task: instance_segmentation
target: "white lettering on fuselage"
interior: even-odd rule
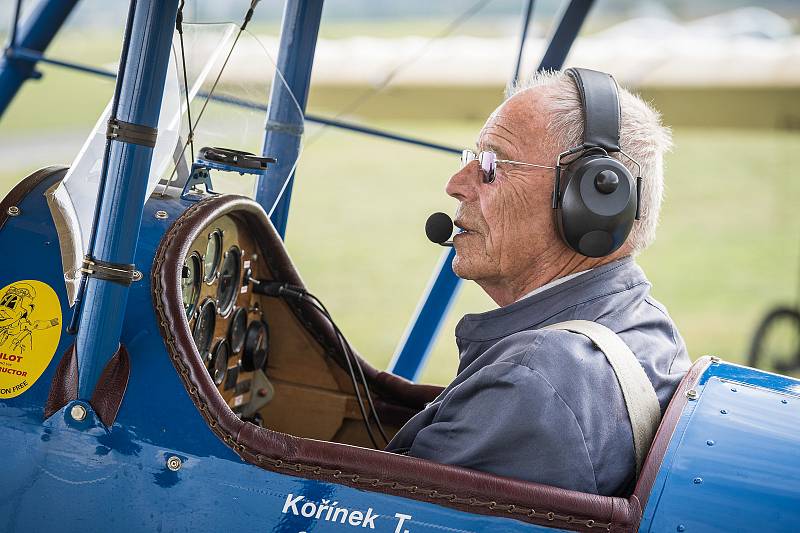
[[[374,513],[373,508],[369,507],[366,511],[350,509],[338,506],[340,502],[322,499],[320,503],[308,499],[302,495],[289,494],[286,498],[282,510],[282,514],[288,514],[356,527],[375,529],[375,520],[381,515]],[[405,521],[412,519],[411,515],[396,513],[395,516],[398,520],[394,533],[409,533],[408,529],[402,530]]]

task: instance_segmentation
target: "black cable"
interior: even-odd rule
[[[343,334],[333,319],[325,306],[318,298],[301,287],[279,282],[264,282],[251,278],[257,288],[256,292],[270,296],[299,299],[312,305],[320,311],[333,328],[346,361],[351,379],[367,432],[375,448],[379,448],[371,427],[369,419],[357,383],[353,362],[358,370],[372,416],[384,441],[388,444],[389,440],[386,434],[372,399],[372,395],[358,358],[352,352]]]
[[[370,409],[382,438],[388,444],[389,440],[384,430],[373,402],[371,393],[364,374],[363,369],[358,358],[353,354],[349,344],[347,344],[342,333],[333,320],[327,309],[321,301],[315,295],[306,292],[306,300],[314,304],[323,313],[334,328],[347,354],[353,359],[361,377],[361,381],[364,387]]]

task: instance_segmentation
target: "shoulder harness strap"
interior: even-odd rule
[[[572,320],[546,326],[541,329],[564,330],[581,334],[589,338],[605,355],[615,374],[622,392],[628,412],[633,434],[637,477],[661,420],[661,409],[653,386],[634,354],[618,335],[605,326],[596,322],[581,320]]]

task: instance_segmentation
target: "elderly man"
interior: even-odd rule
[[[445,191],[460,202],[455,223],[462,231],[455,236],[454,272],[461,278],[473,280],[501,307],[485,313],[465,315],[455,330],[460,359],[457,376],[435,401],[413,418],[393,438],[387,449],[394,452],[588,493],[618,495],[629,491],[636,477],[638,452],[630,405],[637,395],[624,395],[617,369],[591,339],[571,331],[543,328],[564,321],[583,320],[601,324],[617,334],[650,393],[657,421],[691,363],[682,339],[664,307],[650,295],[650,283],[633,258],[654,240],[663,190],[663,156],[670,146],[670,131],[661,125],[659,115],[638,97],[614,85],[614,106],[594,102],[594,113],[608,113],[615,124],[619,147],[626,155],[613,154],[635,177],[642,176],[638,196],[634,180],[629,184],[638,217],[631,215],[620,242],[603,251],[612,242],[607,239],[583,249],[587,241],[573,242],[552,206],[557,157],[586,139],[588,99],[595,92],[569,72],[540,73],[521,86],[489,117],[479,136],[476,151],[490,154],[464,159],[461,170],[451,177]],[[600,175],[593,184],[605,194],[608,180]],[[622,185],[613,175],[612,192]],[[586,156],[579,149],[565,157]]]

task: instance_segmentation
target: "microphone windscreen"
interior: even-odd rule
[[[427,237],[434,243],[440,244],[448,240],[451,236],[453,232],[453,223],[450,217],[446,213],[438,212],[431,215],[426,221],[425,230]]]

